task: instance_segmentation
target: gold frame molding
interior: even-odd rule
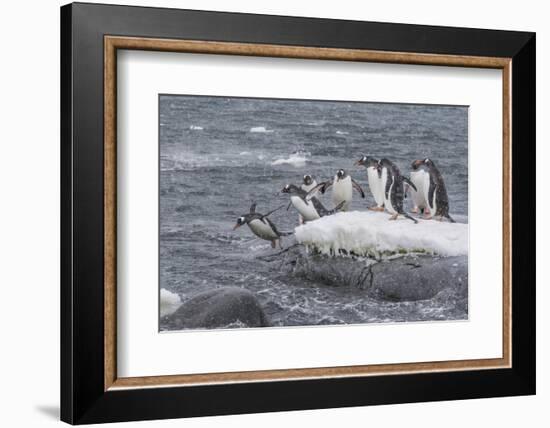
[[[446,55],[292,46],[126,37],[104,36],[104,43],[104,361],[104,390],[134,388],[248,382],[291,380],[318,378],[352,377],[413,373],[507,368],[511,367],[511,273],[511,221],[512,217],[511,194],[512,189],[511,140],[511,58]],[[503,85],[503,321],[502,329],[503,339],[503,358],[392,364],[235,372],[117,378],[116,355],[116,225],[116,176],[116,127],[117,49],[252,56],[407,64],[468,67],[501,69]]]

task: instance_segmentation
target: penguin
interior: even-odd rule
[[[281,206],[264,215],[256,212],[256,204],[255,202],[251,205],[249,214],[245,214],[238,218],[233,230],[235,230],[242,225],[247,224],[252,232],[257,236],[262,239],[270,241],[272,248],[276,248],[277,244],[282,248],[281,241],[281,237],[291,235],[293,234],[289,232],[279,232],[274,224],[269,220],[268,216],[274,212],[284,207],[285,206]]]
[[[381,179],[381,171],[379,167],[379,161],[376,159],[369,156],[364,156],[356,162],[355,161],[355,165],[361,166],[365,166],[367,170],[367,176],[369,187],[375,201],[376,205],[368,208],[371,210],[378,211],[384,211],[384,190],[382,186]]]
[[[301,186],[300,187],[301,189],[307,192],[311,191],[313,188],[317,186],[317,182],[316,181],[311,175],[307,174],[303,176],[303,182]],[[316,195],[311,195],[314,196]]]
[[[313,189],[317,184],[316,179],[315,181],[311,175],[307,174],[303,176],[303,182],[301,186],[299,187],[303,190],[307,192],[306,193]],[[300,225],[304,223],[304,219],[302,215],[300,213],[299,216],[299,223]],[[311,196],[311,197],[316,196],[318,192],[316,190]],[[292,204],[292,202],[290,202],[287,208],[287,212],[288,210]]]
[[[310,191],[309,193],[293,184],[288,184],[282,189],[281,193],[286,193],[290,195],[291,203],[300,214],[304,221],[312,221],[337,212],[343,207],[344,203],[343,201],[333,209],[328,211],[315,196],[310,196]]]
[[[392,216],[389,220],[396,220],[399,214],[400,214],[411,220],[415,223],[418,221],[404,211],[403,206],[404,193],[403,182],[407,182],[414,190],[417,190],[414,184],[409,179],[402,176],[397,166],[388,159],[384,158],[379,163],[381,170],[381,178],[384,191],[384,203],[385,207]]]
[[[328,188],[332,186],[332,201],[335,207],[344,202],[341,211],[347,211],[351,205],[354,187],[360,194],[362,198],[366,198],[364,192],[360,185],[347,174],[343,169],[339,169],[333,179],[319,184],[308,193],[312,194],[318,190],[323,194],[325,193]]]
[[[412,212],[417,213],[424,214],[425,218],[429,218],[430,212],[427,200],[427,195],[429,187],[429,176],[428,167],[424,165],[423,160],[416,160],[411,163],[410,181],[416,186],[417,190],[414,190],[412,187],[408,186],[409,187],[414,205]]]
[[[423,164],[427,169],[429,176],[429,184],[427,194],[427,202],[432,216],[439,216],[440,222],[444,217],[454,224],[455,220],[449,215],[449,202],[445,184],[442,176],[432,160],[427,157],[423,162]]]

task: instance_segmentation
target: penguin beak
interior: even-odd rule
[[[240,224],[237,223],[237,225],[236,223],[232,229],[233,230],[235,230],[240,227]]]
[[[360,160],[359,160],[355,162],[354,165],[354,166],[358,166],[362,165],[362,161]]]

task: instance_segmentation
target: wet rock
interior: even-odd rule
[[[203,329],[245,327],[264,327],[269,325],[267,317],[255,296],[250,291],[236,287],[223,287],[202,292],[195,295],[185,302],[172,314],[166,317],[162,322],[170,329]]]
[[[400,301],[412,301],[430,299],[436,297],[443,299],[453,298],[462,300],[467,298],[468,288],[468,273],[467,256],[437,258],[428,256],[420,257],[405,257],[379,263],[372,267],[373,281],[371,291],[377,297],[385,300]]]
[[[430,299],[434,298],[460,300],[462,305],[467,305],[468,281],[468,273],[467,256],[443,257],[438,257],[427,255],[409,255],[382,261],[376,261],[372,259],[353,257],[327,256],[302,252],[295,254],[295,260],[291,267],[293,274],[301,278],[334,287],[356,287],[364,290],[373,297],[389,301],[412,301]]]

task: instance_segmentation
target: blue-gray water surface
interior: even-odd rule
[[[283,326],[377,322],[464,319],[468,314],[450,302],[433,299],[410,302],[381,301],[367,296],[363,291],[351,286],[337,287],[295,276],[280,268],[280,264],[257,258],[273,251],[269,242],[256,238],[246,226],[232,232],[237,217],[248,212],[251,203],[256,200],[258,212],[264,213],[289,201],[280,191],[286,183],[300,184],[303,174],[313,174],[318,181],[331,178],[337,169],[343,168],[366,189],[367,199],[360,199],[355,193],[352,209],[363,210],[374,203],[366,181],[366,170],[352,165],[363,155],[390,158],[407,176],[411,160],[429,157],[436,162],[446,181],[451,213],[458,221],[467,222],[468,204],[468,118],[467,107],[451,106],[261,99],[161,95],[160,105],[160,287],[178,294],[184,301],[197,292],[225,286],[243,287],[255,293],[274,326]],[[270,217],[280,230],[291,231],[297,224],[297,213],[291,209],[278,211]]]

